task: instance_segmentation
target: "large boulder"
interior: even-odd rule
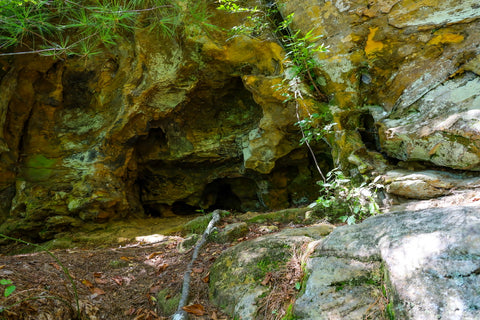
[[[361,224],[336,228],[316,249],[307,263],[307,269],[311,275],[307,281],[305,293],[297,299],[293,313],[300,319],[362,319],[375,313],[381,319],[383,310],[396,319],[478,319],[480,304],[480,214],[479,207],[451,207],[449,208],[438,208],[381,215],[367,219]],[[385,283],[386,290],[381,289]]]
[[[281,232],[264,236],[238,244],[224,251],[216,260],[210,271],[210,294],[211,300],[229,314],[244,320],[252,319],[259,319],[260,299],[265,296],[273,289],[264,282],[268,273],[285,270],[287,264],[302,246],[315,240],[323,237],[331,232],[333,228],[329,225],[319,225],[311,227],[281,230]]]

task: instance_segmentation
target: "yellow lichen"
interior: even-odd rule
[[[427,43],[430,45],[435,45],[447,43],[459,43],[463,41],[464,40],[464,36],[459,34],[448,33],[444,33],[436,36]]]
[[[384,49],[384,45],[382,42],[374,40],[375,35],[379,28],[377,27],[372,27],[374,28],[369,28],[370,30],[365,48],[365,53],[369,56],[374,55],[375,53]]]

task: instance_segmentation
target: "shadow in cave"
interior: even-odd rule
[[[246,178],[237,178],[233,179],[219,179],[215,180],[206,186],[203,192],[201,203],[201,206],[210,210],[220,209],[238,211],[242,212],[247,208],[251,206],[251,203],[258,203],[258,199],[255,191],[256,189],[255,182]]]
[[[360,116],[360,127],[358,131],[365,146],[367,150],[380,152],[381,151],[379,138],[377,130],[373,116],[369,113],[365,113]]]

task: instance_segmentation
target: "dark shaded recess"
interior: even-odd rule
[[[141,137],[135,142],[139,141],[136,145],[136,152],[141,158],[143,154],[148,154],[153,146],[167,146],[167,140],[165,132],[162,128],[152,128],[146,137]]]
[[[12,185],[0,191],[0,224],[8,218],[12,202],[13,197],[14,198],[16,190],[14,185]]]
[[[368,113],[364,113],[359,117],[360,127],[357,129],[365,146],[368,150],[380,152],[380,144],[376,124],[375,126],[375,121],[372,115]]]
[[[243,211],[255,204],[259,203],[258,198],[256,195],[256,184],[253,180],[246,178],[226,178],[224,179],[217,179],[207,185],[204,190],[202,196],[201,204],[209,210],[219,209],[239,211]]]
[[[62,80],[63,90],[63,100],[65,108],[84,108],[88,107],[93,96],[93,93],[89,85],[89,84],[93,79],[95,75],[95,71],[91,71],[79,72],[74,70],[72,71],[66,71],[63,76]]]
[[[189,215],[198,214],[200,209],[199,207],[194,207],[196,206],[189,205],[182,201],[177,201],[172,204],[172,205],[171,209],[174,214],[179,215]]]
[[[225,129],[224,135],[228,135],[234,132],[243,133],[247,130],[253,129],[258,123],[262,116],[262,107],[256,103],[251,92],[246,89],[240,77],[234,77],[225,81],[222,87],[217,88],[213,88],[207,85],[199,85],[197,89],[189,96],[189,102],[179,110],[177,117],[183,120],[178,123],[185,127],[201,130],[216,129]]]
[[[134,144],[138,161],[138,173],[136,184],[139,194],[140,201],[146,213],[153,216],[161,216],[163,212],[171,211],[176,214],[196,214],[200,208],[207,209],[221,208],[231,210],[240,210],[257,206],[259,202],[256,196],[256,184],[254,180],[242,177],[230,178],[221,178],[207,184],[205,188],[195,190],[196,194],[203,194],[204,198],[198,204],[186,199],[180,199],[171,206],[166,205],[171,199],[162,201],[162,186],[166,180],[187,174],[198,177],[197,185],[204,185],[209,178],[232,174],[232,168],[240,167],[242,161],[242,146],[239,138],[257,126],[262,116],[262,107],[256,103],[251,92],[246,89],[240,77],[233,77],[220,82],[207,79],[190,93],[184,104],[178,106],[165,118],[148,122],[148,134],[130,142]],[[178,142],[185,138],[187,131],[208,133],[217,138],[220,146],[213,158],[194,153],[185,158],[176,159],[176,150],[170,148],[178,148]],[[152,201],[149,195],[153,195],[156,200]]]
[[[144,212],[147,216],[156,217],[161,217],[163,216],[162,212],[159,207],[159,206],[154,203],[144,203],[142,204],[144,211]]]

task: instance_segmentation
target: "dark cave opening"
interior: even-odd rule
[[[197,214],[199,213],[201,208],[199,207],[193,206],[188,204],[183,201],[177,201],[172,204],[171,209],[172,213],[176,215],[192,215]]]
[[[377,128],[375,124],[375,121],[373,117],[370,113],[365,113],[361,115],[359,120],[360,126],[358,129],[358,131],[365,146],[367,150],[381,152],[380,142],[379,140]]]
[[[207,185],[204,190],[202,196],[201,205],[209,210],[220,209],[237,211],[241,212],[249,210],[257,209],[260,203],[257,196],[257,187],[255,182],[251,179],[240,177],[242,178],[231,178],[217,179]]]

